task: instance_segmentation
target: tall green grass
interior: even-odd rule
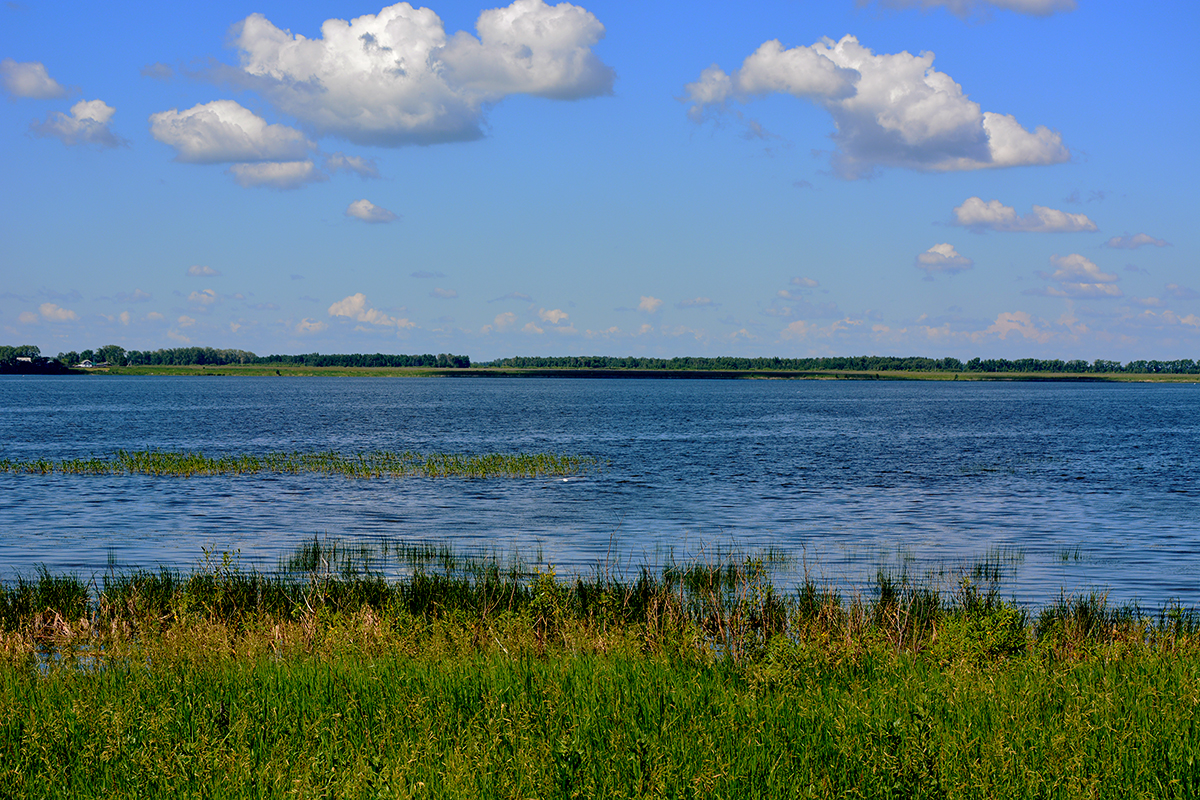
[[[675,562],[622,575],[602,566],[585,575],[564,576],[516,557],[465,554],[437,544],[392,542],[371,552],[344,542],[314,539],[287,556],[272,573],[241,569],[235,557],[211,555],[193,571],[114,571],[95,581],[41,572],[0,588],[0,797],[191,796],[218,797],[870,797],[874,798],[1127,797],[1191,798],[1200,791],[1200,616],[1172,605],[1153,612],[1109,605],[1104,595],[1060,598],[1035,611],[1004,602],[968,564],[947,589],[882,571],[870,591],[848,597],[805,579],[795,592],[776,592],[772,575],[786,561],[770,554]],[[385,581],[377,565],[406,565],[406,578]]]
[[[583,474],[600,468],[599,460],[588,457],[543,453],[463,455],[459,454],[373,451],[350,454],[331,452],[303,452],[230,455],[211,457],[195,452],[130,451],[120,450],[110,456],[51,461],[46,459],[18,460],[0,459],[0,472],[27,474],[124,475],[143,475],[179,477],[247,475],[262,473],[340,475],[351,478],[424,477],[492,478],[497,477],[562,477]]]

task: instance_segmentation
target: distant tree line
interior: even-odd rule
[[[517,368],[543,368],[718,371],[843,371],[866,372],[901,371],[984,373],[1169,374],[1200,374],[1200,362],[1184,359],[1167,361],[1139,360],[1124,363],[1106,360],[1016,359],[971,359],[965,363],[955,358],[934,359],[922,357],[860,356],[803,358],[687,357],[663,358],[595,356],[518,356],[475,365]],[[170,366],[281,365],[315,367],[410,367],[465,368],[472,366],[469,356],[448,354],[310,354],[260,356],[246,350],[187,347],[147,351],[127,350],[113,344],[91,350],[60,352],[54,360],[42,356],[37,345],[0,346],[0,372],[33,371],[54,371],[88,361],[113,365]]]
[[[1200,373],[1200,363],[1187,359],[1168,361],[1134,361],[1124,364],[1115,361],[1099,360],[1090,363],[1084,360],[1008,359],[972,359],[965,363],[956,358],[935,359],[920,357],[866,356],[802,358],[682,357],[670,358],[586,356],[538,357],[523,356],[500,359],[487,365],[516,368],[637,369],[669,370],[788,371],[851,371],[868,372],[891,371],[1039,373],[1136,373],[1193,374]]]
[[[283,365],[317,367],[422,367],[463,368],[471,366],[469,357],[450,354],[397,355],[387,354],[323,354],[279,355],[259,356],[252,352],[235,349],[216,349],[208,347],[189,347],[162,349],[151,351],[125,350],[115,344],[93,350],[61,352],[56,359],[68,367],[87,361],[118,366],[172,366]]]

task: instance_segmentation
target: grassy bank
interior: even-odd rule
[[[841,597],[809,582],[785,597],[772,590],[770,558],[729,558],[616,577],[603,571],[571,580],[495,559],[466,558],[433,547],[399,547],[393,555],[409,566],[408,578],[388,583],[354,551],[314,540],[267,574],[239,570],[231,559],[214,559],[187,575],[165,570],[108,575],[91,582],[41,572],[0,592],[0,797],[129,795],[407,797],[1194,797],[1200,788],[1200,621],[1192,611],[1110,608],[1101,597],[1061,598],[1034,612],[1014,607],[964,569],[956,585],[941,589],[881,573],[871,597]]]
[[[45,459],[23,460],[0,459],[0,472],[23,474],[126,475],[147,475],[170,477],[252,475],[261,473],[339,475],[351,478],[409,477],[510,478],[576,476],[598,468],[600,463],[594,458],[543,453],[474,455],[375,451],[351,454],[332,452],[302,452],[229,455],[210,457],[198,452],[122,451],[106,456],[53,461]]]
[[[946,381],[1025,381],[1198,383],[1200,378],[1198,374],[1130,373],[952,372],[820,370],[709,370],[607,369],[480,367],[446,369],[423,367],[314,367],[279,364],[271,365],[170,366],[126,366],[89,370],[88,374],[103,375],[271,376],[413,377],[489,377],[720,379],[864,380]]]

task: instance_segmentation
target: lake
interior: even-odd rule
[[[629,573],[670,556],[712,558],[730,550],[752,553],[774,548],[795,557],[796,570],[855,592],[882,566],[919,576],[1000,552],[1010,569],[1003,593],[1028,604],[1051,602],[1061,592],[1108,591],[1110,601],[1200,606],[1200,385],[1182,384],[479,378],[11,377],[0,377],[0,458],[58,460],[146,449],[200,451],[207,455],[303,450],[457,452],[548,452],[596,457],[605,463],[600,471],[571,479],[353,479],[337,476],[168,477],[0,474],[0,580],[31,574],[38,564],[86,576],[135,567],[194,567],[208,553],[238,552],[242,566],[271,569],[298,544],[315,536],[351,541],[431,541],[553,565],[559,574],[591,570],[600,561]]]

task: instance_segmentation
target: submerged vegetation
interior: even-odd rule
[[[872,591],[850,597],[805,579],[793,593],[776,592],[771,576],[786,561],[774,553],[672,563],[623,575],[601,566],[588,575],[559,577],[549,565],[470,555],[428,544],[363,545],[314,538],[267,572],[240,569],[235,555],[211,556],[190,575],[170,570],[115,572],[91,581],[41,571],[0,589],[0,797],[118,795],[440,797],[1195,797],[1200,786],[1200,616],[1185,609],[1112,608],[1101,595],[1060,599],[1037,611],[1003,601],[995,586],[997,558],[964,567],[943,587],[881,571]],[[388,581],[379,570],[385,562],[405,575]]]
[[[519,478],[576,476],[596,469],[601,465],[595,458],[544,453],[518,454],[499,453],[479,455],[376,451],[352,454],[332,452],[303,452],[229,455],[210,457],[198,452],[119,451],[110,456],[51,461],[46,459],[24,460],[0,459],[0,472],[32,474],[119,475],[145,475],[178,477],[248,475],[262,473],[339,475],[352,478],[421,477],[493,478],[498,477]]]

